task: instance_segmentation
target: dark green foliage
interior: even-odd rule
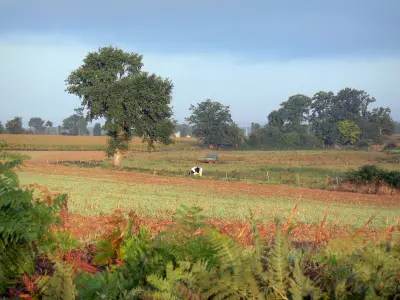
[[[284,133],[277,128],[269,125],[267,125],[254,133],[250,134],[249,138],[247,142],[250,146],[254,148],[273,149],[312,149],[320,147],[322,143],[312,134],[307,132],[288,132]]]
[[[41,133],[42,129],[44,129],[44,127],[45,121],[42,119],[38,117],[33,117],[29,119],[28,125],[30,128],[34,128],[34,131],[36,134]]]
[[[371,184],[375,183],[375,184],[379,185],[380,181],[384,181],[393,189],[400,189],[400,171],[391,171],[380,168],[374,165],[366,165],[359,168],[359,170],[351,170],[346,173],[344,177],[345,181],[356,184]]]
[[[38,292],[43,300],[74,300],[76,297],[76,289],[73,280],[73,268],[71,264],[68,264],[62,261],[55,260],[53,267],[53,273],[51,276],[45,275],[35,282],[36,283]]]
[[[110,138],[107,155],[119,155],[120,151],[124,150],[126,145],[134,135],[142,137],[151,149],[156,141],[165,144],[173,142],[170,138],[174,130],[175,125],[172,119],[172,111],[171,102],[173,86],[171,81],[160,77],[154,74],[150,74],[141,70],[143,66],[141,55],[134,53],[127,53],[118,48],[108,47],[102,47],[96,52],[88,53],[81,66],[70,74],[66,80],[68,92],[80,97],[82,107],[87,109],[86,119],[90,121],[100,118],[106,118],[104,127]]]
[[[34,272],[35,262],[37,256],[55,248],[57,242],[62,241],[54,236],[54,231],[49,230],[51,226],[59,224],[59,219],[57,214],[66,199],[66,195],[61,195],[55,198],[53,204],[45,203],[42,201],[34,200],[32,191],[20,189],[17,175],[14,173],[13,168],[21,166],[23,161],[26,157],[16,154],[8,153],[2,150],[7,146],[3,142],[0,146],[0,259],[0,295],[5,293],[6,289],[22,274],[31,274]]]
[[[24,132],[24,130],[22,126],[22,117],[16,117],[12,120],[7,121],[6,126],[5,124],[6,132],[6,133],[13,134],[23,134]]]
[[[358,140],[355,144],[356,147],[361,149],[366,148],[370,147],[369,146],[369,145],[368,141],[364,140]]]
[[[1,121],[0,122],[0,134],[4,134],[5,133],[5,129]]]
[[[280,131],[285,132],[305,132],[307,127],[303,125],[308,119],[309,112],[311,103],[311,99],[307,96],[299,94],[292,96],[286,101],[280,104],[281,108],[277,111],[272,111],[268,117],[268,124],[271,126],[277,127]]]
[[[102,132],[100,131],[102,130],[101,125],[100,123],[96,123],[94,126],[93,131],[93,136],[101,136]]]
[[[67,135],[77,136],[81,136],[88,135],[89,133],[87,126],[88,123],[84,116],[78,111],[76,113],[67,118],[63,120],[62,130],[62,134]]]
[[[400,134],[400,122],[394,122],[394,133],[396,134]]]
[[[398,148],[397,144],[393,143],[388,143],[390,144],[385,145],[384,150],[393,150]]]
[[[348,181],[356,183],[372,183],[376,181],[384,178],[384,175],[385,171],[381,168],[374,165],[367,165],[360,167],[359,170],[349,170],[345,176],[345,180]]]
[[[240,144],[242,139],[243,134],[238,126],[233,122],[229,106],[226,106],[218,102],[208,99],[196,105],[197,106],[191,105],[189,109],[192,115],[185,119],[189,124],[193,125],[193,136],[198,138],[206,145],[231,144]]]
[[[266,148],[280,148],[282,149],[302,146],[302,148],[312,148],[324,144],[328,146],[332,146],[340,143],[344,144],[353,143],[358,139],[362,139],[369,143],[382,143],[386,136],[392,135],[395,124],[391,118],[391,109],[381,107],[375,108],[369,111],[368,106],[377,100],[364,91],[350,88],[344,88],[337,93],[320,91],[315,94],[311,99],[304,95],[296,95],[292,96],[285,102],[281,103],[281,108],[271,112],[268,116],[268,125],[273,128],[284,134],[290,133],[298,136],[283,136],[285,141],[278,144],[277,139],[270,136],[271,129],[266,127],[264,131],[260,130],[253,132],[248,141],[249,145]],[[318,143],[310,138],[306,140],[304,138],[299,144],[297,137],[305,133],[307,133],[317,139]],[[347,126],[343,127],[343,124],[352,124],[353,129],[349,131],[343,129],[352,129]],[[261,138],[262,134],[266,138]]]

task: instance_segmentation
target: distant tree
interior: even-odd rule
[[[66,90],[71,94],[81,97],[81,106],[88,111],[86,117],[89,122],[103,116],[106,120],[104,127],[109,137],[107,155],[114,157],[113,164],[121,167],[123,151],[127,149],[129,142],[134,135],[143,137],[143,142],[147,142],[149,148],[153,148],[156,141],[166,144],[172,143],[171,137],[174,131],[175,124],[172,118],[172,109],[171,104],[173,85],[169,79],[164,79],[154,74],[150,74],[141,70],[143,64],[141,55],[134,53],[128,53],[114,47],[104,47],[95,52],[88,53],[84,60],[84,64],[70,74],[66,81],[68,86]]]
[[[48,120],[45,124],[45,126],[47,129],[47,134],[51,133],[50,132],[50,128],[53,126],[53,122],[52,122]]]
[[[389,135],[393,134],[395,126],[394,122],[391,117],[391,110],[392,109],[388,108],[379,107],[372,110],[372,111],[369,115],[369,120],[376,126],[379,131],[379,135],[383,136],[385,135]]]
[[[180,136],[183,137],[187,137],[185,136],[191,135],[191,129],[190,125],[183,123],[182,125],[181,123],[179,130],[180,128],[179,132],[180,130]]]
[[[62,127],[60,124],[57,128],[57,133],[58,135],[62,135]]]
[[[76,113],[63,120],[62,131],[63,134],[67,135],[71,135],[75,136],[80,135],[89,135],[89,132],[87,126],[88,123],[85,117],[81,115],[78,114],[80,113]]]
[[[306,127],[304,124],[308,119],[309,112],[311,103],[311,99],[307,96],[300,94],[292,96],[286,101],[280,104],[281,108],[278,110],[272,111],[268,117],[268,125],[273,126],[278,128],[284,132],[306,132]]]
[[[396,134],[400,134],[400,122],[394,122],[394,127],[395,125],[394,132]]]
[[[340,121],[338,124],[338,128],[341,134],[342,141],[344,144],[348,143],[353,144],[357,141],[361,133],[360,128],[355,122],[347,120],[343,120],[345,121]]]
[[[101,129],[102,131],[101,125],[100,123],[96,123],[94,126],[93,131],[93,136],[101,136]]]
[[[378,111],[372,113],[368,110],[368,106],[377,100],[364,91],[351,88],[344,88],[335,95],[333,92],[319,92],[314,95],[312,99],[311,112],[309,120],[310,121],[311,131],[315,133],[318,138],[335,143],[339,142],[342,136],[337,128],[338,122],[347,120],[356,123],[359,127],[361,132],[360,137],[367,140],[378,141],[383,137],[384,133],[383,126],[380,134],[378,127],[377,121],[382,118],[377,115]],[[383,109],[382,113],[387,113],[386,109]],[[375,117],[371,118],[372,115]]]
[[[260,130],[261,129],[261,125],[258,123],[256,123],[252,122],[251,125],[251,133],[254,133]]]
[[[341,136],[336,122],[339,120],[334,117],[338,113],[335,113],[335,94],[332,92],[328,92],[320,91],[315,94],[312,98],[311,108],[309,118],[308,120],[312,131],[319,140],[323,141],[325,145],[332,145],[338,142]]]
[[[28,125],[29,127],[34,129],[34,133],[40,133],[42,129],[45,122],[44,120],[38,117],[33,117],[29,119]]]
[[[22,134],[24,133],[24,129],[22,126],[22,117],[16,117],[12,120],[7,121],[6,126],[6,132],[10,134]]]
[[[0,134],[4,134],[5,133],[5,129],[1,121],[0,124]]]
[[[205,145],[216,144],[222,144],[240,140],[240,130],[237,125],[233,122],[230,111],[230,107],[217,102],[211,101],[211,99],[207,99],[207,100],[197,104],[197,106],[191,105],[189,109],[193,113],[185,120],[191,125],[193,125],[193,135],[201,140]]]

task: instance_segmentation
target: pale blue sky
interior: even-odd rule
[[[64,81],[70,72],[81,64],[87,52],[97,50],[99,46],[114,45],[128,51],[138,52],[144,55],[144,69],[171,78],[175,85],[173,103],[176,120],[181,121],[188,115],[189,106],[209,98],[230,105],[234,120],[241,125],[255,121],[265,123],[268,114],[291,95],[301,92],[310,96],[321,90],[337,91],[345,87],[363,89],[379,100],[376,105],[392,107],[392,117],[400,120],[400,2],[396,0],[374,1],[370,0],[302,1],[225,1],[196,1],[101,1],[0,0],[0,118],[3,122],[16,116],[23,116],[25,126],[30,117],[37,116],[51,120],[57,125],[80,104],[79,98],[66,94]]]

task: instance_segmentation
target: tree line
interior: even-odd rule
[[[141,136],[151,150],[156,142],[167,144],[173,143],[171,138],[177,129],[181,131],[181,136],[192,135],[205,145],[237,145],[254,148],[309,148],[338,145],[365,145],[371,143],[381,143],[386,136],[392,134],[398,126],[392,119],[390,108],[380,107],[370,110],[368,106],[377,100],[364,91],[351,88],[344,88],[336,94],[330,91],[320,91],[311,97],[300,94],[289,97],[287,101],[281,103],[279,109],[272,111],[267,117],[268,125],[252,124],[252,132],[248,138],[232,119],[230,107],[209,99],[189,107],[190,113],[184,124],[178,125],[174,119],[171,103],[174,85],[169,78],[163,78],[153,73],[143,71],[142,54],[125,52],[121,49],[108,46],[87,54],[81,66],[70,73],[66,80],[66,91],[80,98],[81,104],[74,114],[64,120],[60,130],[60,134],[81,135],[87,134],[87,123],[100,118],[106,119],[102,127],[96,124],[97,129],[104,129],[109,138],[107,154],[114,157],[114,165],[120,165],[123,151],[127,149],[132,136]],[[5,132],[21,133],[22,121],[20,117],[6,123]],[[41,118],[32,118],[32,126],[36,132],[45,124]]]
[[[0,134],[8,133],[9,134],[55,134],[50,131],[53,127],[53,121],[46,121],[39,117],[31,117],[28,123],[29,128],[27,129],[23,128],[22,117],[15,117],[15,118],[6,122],[4,127],[0,121]],[[75,113],[68,117],[63,120],[62,125],[59,125],[56,129],[56,134],[61,135],[69,135],[76,136],[80,135],[82,136],[89,135],[88,124],[87,120],[79,110],[75,110]],[[102,136],[102,127],[100,123],[95,123],[93,130],[93,136]]]
[[[394,133],[399,124],[393,121],[391,117],[391,109],[387,107],[380,107],[369,109],[369,105],[377,101],[364,91],[351,88],[344,88],[337,93],[321,91],[311,97],[300,94],[289,97],[287,101],[281,103],[279,109],[271,112],[268,116],[268,124],[261,129],[260,125],[250,136],[248,144],[254,147],[288,148],[293,147],[301,147],[306,148],[322,146],[345,145],[354,145],[362,147],[372,144],[382,144],[386,137]]]

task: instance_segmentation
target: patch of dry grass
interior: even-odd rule
[[[9,149],[28,150],[54,150],[52,151],[60,150],[64,151],[69,150],[104,150],[106,146],[107,140],[107,136],[74,136],[52,135],[27,135],[23,134],[19,135],[13,134],[5,134],[0,136],[0,138],[6,141],[9,145]],[[174,144],[167,146],[162,145],[157,143],[155,144],[156,148],[163,149],[171,148],[172,149],[183,149],[193,147],[198,141],[194,138],[173,138]],[[131,140],[130,148],[136,150],[146,150],[146,145],[142,143],[142,138],[136,137]]]

